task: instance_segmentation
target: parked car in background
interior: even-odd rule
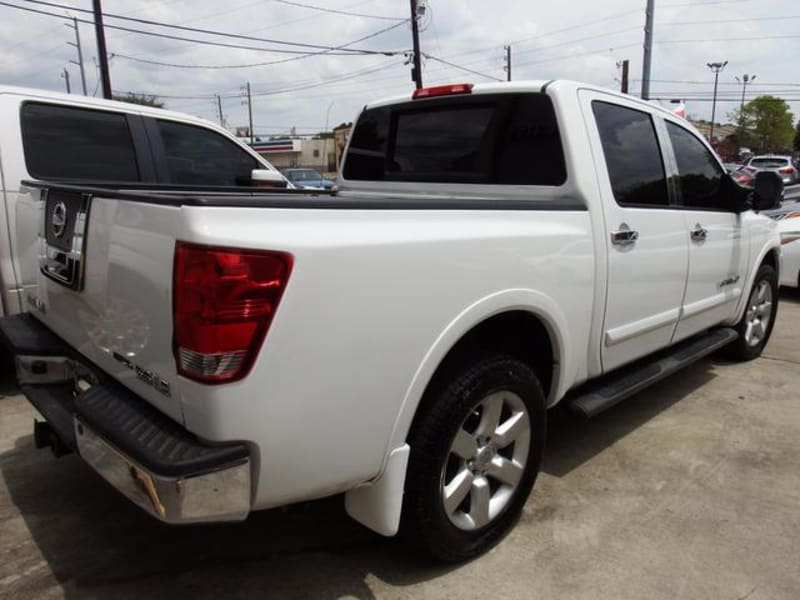
[[[798,170],[793,161],[791,156],[777,155],[763,155],[753,157],[748,161],[747,166],[756,168],[759,171],[773,171],[778,173],[786,186],[798,183]]]
[[[768,216],[779,222],[779,230],[781,239],[782,265],[780,272],[780,286],[800,287],[800,202],[792,202],[784,205],[778,210],[767,212]]]
[[[290,182],[296,186],[309,189],[330,189],[334,187],[334,182],[326,178],[317,170],[309,168],[289,168],[282,171],[284,175]]]
[[[725,163],[724,166],[733,179],[741,185],[748,187],[753,185],[756,169],[737,163]]]

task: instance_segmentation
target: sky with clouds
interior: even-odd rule
[[[311,133],[351,119],[366,101],[410,92],[413,87],[403,53],[411,49],[408,0],[103,0],[106,25],[241,47],[224,47],[109,28],[106,33],[113,90],[157,94],[168,108],[219,121],[216,96],[220,96],[227,126],[247,125],[247,108],[241,97],[243,85],[249,81],[253,97],[254,129],[257,134]],[[504,45],[511,45],[513,80],[571,78],[611,87],[619,87],[618,61],[630,59],[632,92],[638,94],[641,85],[643,32],[646,0],[622,0],[555,2],[512,0],[428,0],[421,33],[424,84],[504,79]],[[747,89],[747,99],[767,93],[788,99],[796,119],[800,112],[800,7],[796,0],[656,0],[651,97],[684,98],[691,116],[710,118],[713,77],[707,62],[729,61],[719,80],[718,122],[739,105],[742,89],[735,76],[757,75]],[[91,0],[49,0],[53,6],[21,0],[2,0],[0,7],[0,83],[64,91],[63,68],[68,68],[73,93],[80,92],[80,74],[75,64],[74,33],[67,15],[91,21]],[[97,90],[96,43],[92,24],[79,24],[89,95]],[[116,18],[111,15],[240,35],[225,37]],[[353,54],[352,48],[392,54]],[[43,11],[50,16],[21,10],[11,6]],[[295,53],[275,53],[278,48]]]

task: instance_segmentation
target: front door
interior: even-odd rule
[[[749,241],[740,215],[735,212],[730,187],[737,184],[724,177],[724,171],[712,152],[700,138],[677,121],[668,119],[666,125],[679,183],[678,198],[685,221],[685,234],[689,242],[689,265],[686,291],[679,323],[675,335],[675,340],[683,339],[733,317],[747,278],[746,268],[749,260]]]
[[[651,114],[636,103],[596,93],[583,92],[582,103],[590,122],[590,137],[599,175],[606,229],[605,239],[608,261],[607,290],[601,352],[604,371],[608,371],[669,345],[678,321],[685,287],[688,257],[688,238],[683,214],[671,205],[658,130]]]

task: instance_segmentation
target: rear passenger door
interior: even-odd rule
[[[596,164],[606,228],[604,235],[607,257],[607,288],[601,353],[604,371],[609,371],[670,344],[679,317],[687,273],[688,237],[683,214],[672,205],[662,151],[663,131],[650,113],[639,104],[593,92],[583,91],[581,101],[589,125],[590,141]]]
[[[736,185],[726,176],[722,167],[707,145],[694,133],[676,121],[667,118],[666,125],[676,172],[678,201],[684,218],[685,235],[689,241],[689,263],[686,292],[680,321],[675,334],[676,341],[718,324],[734,316],[745,282],[749,251],[749,240],[740,215],[735,210],[732,186]]]

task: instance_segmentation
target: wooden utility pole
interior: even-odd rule
[[[415,83],[416,89],[420,89],[423,85],[422,81],[421,62],[419,39],[418,14],[417,0],[410,0],[412,36],[413,40],[412,73],[412,80]]]
[[[71,92],[69,74],[69,73],[65,66],[62,73],[61,77],[65,79],[66,89],[66,91],[69,95]]]
[[[246,85],[247,101],[248,107],[249,121],[249,125],[250,141],[252,145],[255,140],[253,128],[252,104],[251,95],[251,90],[249,80]]]
[[[103,97],[107,99],[112,99],[112,93],[105,37],[102,16],[101,0],[93,0],[94,19],[98,50],[98,58],[100,69],[101,81]]]
[[[82,49],[80,40],[79,29],[77,18],[73,17],[73,23],[72,27],[75,31],[76,43],[68,42],[68,45],[74,46],[77,49],[78,59],[77,61],[71,60],[68,62],[78,65],[80,70],[81,79],[83,94],[84,96],[88,95],[85,73],[83,62]]]
[[[641,93],[642,99],[649,100],[650,94],[651,63],[653,40],[654,14],[654,0],[647,0],[646,17],[643,65],[643,69]]]
[[[626,94],[629,93],[629,59],[622,60],[621,92]]]
[[[511,62],[511,45],[507,45],[504,47],[506,51],[506,55],[505,59],[506,63],[504,69],[507,74],[507,81],[511,81],[512,77]]]

